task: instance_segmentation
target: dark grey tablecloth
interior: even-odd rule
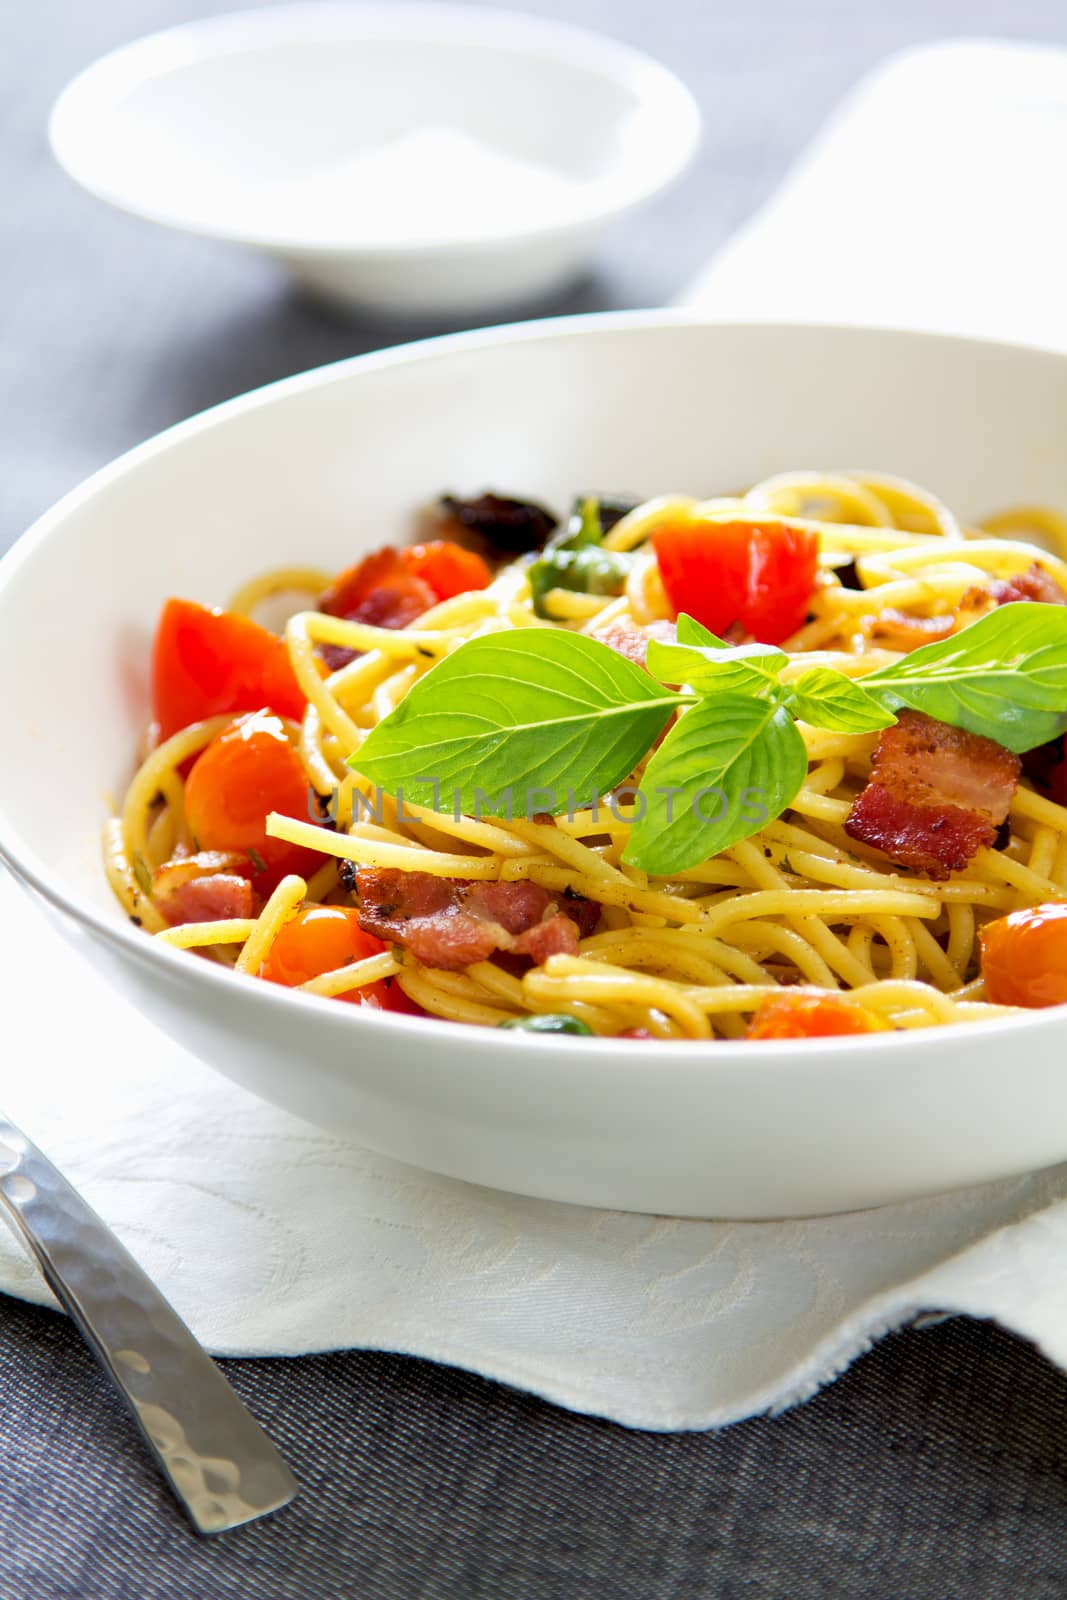
[[[0,1298],[0,1600],[639,1600],[1061,1600],[1067,1592],[1067,1383],[1027,1347],[990,1327],[958,1321],[893,1336],[822,1396],[786,1417],[746,1423],[717,1436],[636,1435],[422,1361],[363,1354],[226,1364],[233,1381],[285,1450],[306,1487],[299,1502],[273,1520],[209,1544],[195,1540],[151,1474],[112,1395],[63,1319]],[[101,51],[136,34],[218,8],[210,0],[36,0],[0,13],[0,546],[84,474],[150,433],[209,404],[283,374],[428,330],[348,323],[301,303],[267,263],[120,218],[78,193],[51,167],[42,132],[48,104],[67,77]],[[683,186],[618,229],[599,272],[553,311],[656,303],[670,297],[774,184],[793,153],[858,74],[895,48],[947,35],[986,33],[1067,43],[1065,0],[662,0],[525,0],[530,8],[586,22],[651,49],[684,74],[703,102],[707,136],[703,159]],[[0,1077],[21,1065],[2,1049]]]

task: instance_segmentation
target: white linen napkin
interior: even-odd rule
[[[1067,216],[1062,202],[1067,167],[1067,50],[979,41],[937,45],[896,57],[860,84],[830,120],[770,201],[725,247],[682,295],[682,300],[726,317],[874,323],[1067,347]]]
[[[668,1430],[716,1426],[805,1398],[887,1330],[929,1308],[998,1318],[1067,1367],[1067,1167],[934,1200],[804,1223],[713,1224],[601,1212],[502,1195],[400,1166],[273,1110],[196,1062],[111,994],[8,878],[0,873],[0,961],[5,978],[4,1107],[38,1140],[124,1240],[210,1349],[222,1354],[294,1354],[331,1348],[379,1347],[448,1361],[631,1426]],[[892,63],[858,93],[774,202],[694,285],[690,298],[720,314],[876,320],[1067,343],[1067,241],[1054,208],[1067,145],[1067,53],[979,44],[923,51]],[[17,1245],[0,1232],[0,1289],[37,1301],[51,1298]]]

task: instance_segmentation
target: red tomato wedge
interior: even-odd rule
[[[316,906],[302,910],[278,932],[258,976],[276,983],[295,987],[323,974],[385,951],[388,946],[360,928],[356,908],[337,906]],[[350,991],[355,998],[360,991]]]
[[[683,610],[720,637],[734,624],[761,643],[780,644],[805,622],[817,574],[818,537],[812,532],[775,521],[727,521],[691,519],[664,523],[651,535],[664,588],[675,613]]]
[[[890,1030],[890,1024],[850,996],[792,994],[785,992],[772,994],[762,1001],[747,1030],[746,1037],[751,1040],[781,1040],[863,1034]]]
[[[439,540],[403,549],[401,557],[409,572],[430,586],[440,602],[461,594],[486,588],[492,580],[492,571],[481,556],[451,541]]]
[[[256,869],[252,882],[260,894],[268,894],[288,872],[305,876],[315,871],[325,858],[320,853],[267,836],[265,818],[272,811],[307,821],[309,781],[288,737],[283,722],[272,711],[264,709],[241,718],[214,739],[194,762],[185,790],[186,815],[199,850],[244,852],[250,856]]]
[[[1067,1002],[1067,903],[1053,902],[1011,913],[986,925],[980,934],[982,971],[987,998],[995,1004],[1039,1008]]]
[[[163,739],[202,719],[221,714],[247,712],[269,704],[280,716],[301,719],[307,702],[294,675],[284,641],[250,619],[232,612],[210,609],[182,599],[170,599],[164,607],[156,633],[152,659],[152,695],[154,716]]]

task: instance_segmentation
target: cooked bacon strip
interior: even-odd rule
[[[366,931],[405,948],[423,965],[456,972],[502,951],[528,956],[539,963],[554,953],[576,953],[579,937],[596,925],[600,907],[578,896],[555,896],[531,882],[487,883],[445,879],[430,874],[368,867],[355,869],[355,891],[360,911],[360,926]]]
[[[557,913],[518,936],[512,946],[512,954],[527,956],[537,965],[541,965],[554,954],[577,955],[579,945],[579,930],[575,922],[568,915]]]
[[[1021,771],[1021,759],[993,741],[950,726],[909,709],[881,735],[873,760],[871,779],[854,803],[844,827],[851,837],[880,850],[903,867],[940,881],[963,869],[980,848],[995,844],[999,827],[1005,822]]]
[[[1025,601],[1058,605],[1067,605],[1067,597],[1058,582],[1036,561],[1028,570],[1007,580],[997,580],[990,587],[990,593],[996,605]]]
[[[254,897],[251,883],[254,867],[248,856],[233,852],[206,851],[186,856],[177,856],[162,864],[152,875],[153,900],[161,915],[172,925],[194,922],[251,917],[254,913]]]
[[[1008,579],[995,580],[986,586],[974,586],[965,593],[960,602],[957,624],[962,625],[993,607],[1018,602],[1030,602],[1058,605],[1067,605],[1067,596],[1059,584],[1040,564],[1035,562],[1027,570]]]
[[[950,636],[956,628],[958,620],[954,613],[933,617],[918,617],[891,608],[865,621],[864,630],[871,641],[889,649],[908,652],[925,644],[942,640]]]
[[[648,643],[654,639],[670,644],[677,643],[677,633],[675,624],[667,620],[657,620],[647,624],[640,624],[628,618],[619,618],[607,624],[602,630],[592,629],[592,636],[638,666],[645,667]]]
[[[1027,570],[1010,579],[994,581],[987,586],[974,586],[964,594],[955,612],[933,617],[921,617],[891,609],[865,620],[862,627],[872,643],[904,652],[947,638],[993,608],[1013,602],[1031,602],[1060,605],[1067,605],[1067,596],[1053,577],[1037,562]]]

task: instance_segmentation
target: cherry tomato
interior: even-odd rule
[[[319,599],[319,609],[328,614],[381,627],[397,629],[407,626],[437,602],[437,594],[430,585],[413,572],[395,549],[387,546],[342,572]]]
[[[251,855],[256,871],[252,882],[259,893],[267,895],[288,872],[306,876],[317,869],[324,858],[317,852],[266,835],[265,819],[272,810],[300,820],[308,820],[308,780],[279,717],[265,709],[241,718],[215,738],[196,759],[186,785],[185,800],[188,823],[200,850],[238,851]]]
[[[398,1014],[424,1017],[430,1014],[416,1002],[410,998],[394,979],[388,979],[365,987],[359,994],[361,1002],[375,1008]],[[357,998],[356,992],[350,992],[338,998],[353,1000]]]
[[[285,642],[245,616],[206,608],[186,600],[170,599],[164,607],[156,633],[152,661],[152,695],[154,715],[163,740],[192,723],[211,716],[251,711],[269,703],[280,715],[300,720],[307,701],[294,676]]]
[[[771,994],[763,1000],[749,1025],[746,1035],[747,1039],[780,1040],[862,1034],[889,1030],[890,1025],[855,999],[844,995],[814,995],[784,992]]]
[[[1067,1002],[1067,903],[1055,902],[1011,913],[986,925],[980,934],[982,972],[988,999],[995,1004],[1039,1008]]]
[[[481,556],[451,541],[438,540],[404,549],[400,555],[409,572],[429,585],[440,602],[460,594],[486,588],[492,580],[492,571]]]
[[[258,976],[276,983],[296,987],[322,974],[383,952],[387,947],[383,942],[360,929],[358,912],[352,907],[319,906],[302,910],[279,931]],[[354,990],[349,992],[353,999],[358,999],[362,991]]]
[[[817,576],[818,539],[814,533],[772,521],[704,521],[693,519],[664,524],[651,535],[664,588],[675,611],[686,611],[720,637],[735,623],[760,643],[779,644],[804,623]]]

